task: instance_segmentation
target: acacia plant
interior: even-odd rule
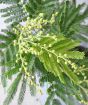
[[[42,93],[41,89],[46,82],[48,85],[47,89],[48,97],[45,103],[45,105],[61,105],[61,100],[68,105],[75,105],[75,101],[72,101],[74,98],[80,102],[88,105],[88,64],[87,48],[85,51],[83,48],[81,52],[80,47],[80,43],[84,41],[88,41],[87,37],[88,33],[88,26],[83,24],[83,23],[88,16],[88,6],[84,4],[83,4],[76,6],[76,4],[71,2],[71,0],[65,0],[61,2],[58,1],[60,0],[7,0],[0,0],[1,5],[2,4],[8,4],[9,5],[5,8],[1,9],[0,12],[3,13],[1,17],[6,18],[5,22],[9,24],[7,28],[7,29],[2,30],[3,34],[0,34],[0,65],[2,66],[1,75],[1,81],[4,88],[8,85],[7,80],[13,78],[14,74],[16,77],[8,90],[8,93],[6,98],[3,103],[3,105],[9,105],[12,100],[14,97],[18,88],[19,88],[19,84],[21,81],[21,87],[18,99],[18,105],[21,105],[23,101],[26,90],[26,86],[29,85],[31,94],[35,96],[35,91],[39,91],[38,90]],[[36,78],[39,78],[39,83],[36,82]],[[81,10],[85,7],[84,11],[82,13]]]

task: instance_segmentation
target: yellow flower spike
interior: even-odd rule
[[[42,29],[43,28],[42,25],[38,25],[37,27],[38,29]]]
[[[72,69],[73,67],[76,71],[77,68],[75,64],[73,63],[71,63]]]
[[[55,21],[55,19],[53,17],[50,22],[52,25]]]
[[[27,73],[26,67],[24,69],[25,75],[29,77],[30,75],[28,71]]]
[[[43,20],[43,23],[47,24],[48,21],[47,20]]]
[[[43,18],[40,18],[39,23],[42,23],[43,22]]]

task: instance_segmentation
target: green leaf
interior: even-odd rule
[[[13,99],[15,95],[20,81],[22,76],[21,72],[20,74],[18,74],[16,78],[11,85],[8,91],[8,93],[6,99],[4,101],[3,105],[9,105],[12,100]]]
[[[57,99],[53,99],[53,101],[52,105],[61,105],[60,101]]]
[[[74,51],[70,51],[68,52],[69,51],[66,52],[67,58],[76,59],[83,59],[84,57],[84,52]]]
[[[45,105],[51,105],[51,99],[52,101],[55,95],[54,93],[51,93],[48,97],[46,101]]]
[[[84,53],[79,52],[75,51],[77,52],[73,51],[75,52],[68,51],[71,50],[78,45],[78,42],[76,42],[72,40],[65,38],[62,39],[61,37],[61,40],[58,40],[61,36],[57,37],[58,36],[52,36],[50,37],[52,38],[47,37],[47,41],[48,39],[49,38],[49,42],[51,43],[51,47],[49,44],[45,44],[47,43],[46,41],[42,41],[44,37],[42,37],[39,41],[39,47],[38,44],[35,46],[34,45],[32,46],[34,49],[34,53],[35,51],[40,60],[44,65],[45,69],[49,72],[53,73],[55,76],[59,77],[60,81],[63,83],[65,83],[64,76],[63,77],[64,73],[72,80],[70,81],[72,81],[77,84],[79,83],[79,80],[77,75],[73,72],[71,68],[70,69],[68,62],[66,65],[65,62],[70,60],[69,59],[69,58],[73,58],[74,60],[74,56],[76,59],[82,59],[84,57]],[[63,54],[64,56],[66,53],[67,51],[67,54],[64,58]],[[76,58],[76,57],[79,53],[80,55]],[[45,45],[47,46],[42,46]],[[64,52],[65,54],[62,53]],[[53,37],[53,41],[52,39]],[[72,52],[72,56],[71,54]],[[57,39],[57,42],[56,40]]]
[[[24,99],[25,94],[26,90],[26,86],[27,80],[24,78],[23,78],[21,87],[18,100],[18,105],[21,105]]]
[[[19,72],[19,68],[17,66],[16,68],[12,68],[12,69],[5,72],[4,75],[9,78],[13,76],[14,75]]]
[[[46,51],[44,51],[43,55],[41,57],[42,57],[42,59],[40,58],[40,61],[42,61],[46,69],[47,70],[55,75],[55,76],[58,76],[62,83],[65,83],[63,75],[62,75],[62,71],[61,68],[57,62],[54,62],[57,61],[56,56],[52,54],[52,53],[50,58]],[[43,60],[43,61],[42,60]]]
[[[4,75],[6,67],[5,69],[5,67],[1,67],[1,82],[3,87],[5,88],[7,85],[7,81],[5,75]]]
[[[65,61],[61,60],[61,63],[60,63],[63,69],[63,70],[72,81],[74,81],[75,84],[79,84],[79,80],[77,76],[76,77],[76,73],[75,75],[69,68],[68,65],[64,64],[64,62]]]

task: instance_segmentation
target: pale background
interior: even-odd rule
[[[37,97],[31,97],[30,92],[28,87],[26,93],[25,98],[23,104],[24,105],[44,105],[45,99],[47,98],[44,98],[48,96],[45,94],[46,88],[43,88],[43,95],[40,95],[39,93],[35,96]],[[2,104],[4,99],[5,99],[6,95],[6,90],[9,88],[7,88],[4,90],[0,82],[0,105],[4,105]],[[6,28],[6,24],[4,23],[4,19],[0,17],[0,32],[1,30],[1,29]],[[10,105],[17,105],[17,97],[19,93],[19,88],[17,94],[14,98],[14,99]],[[77,3],[83,3],[84,2],[88,4],[88,0],[77,0]],[[0,5],[0,8],[2,8],[6,6],[7,5]],[[12,81],[8,81],[8,84],[12,83],[10,82]],[[1,17],[1,13],[0,15]],[[64,105],[64,103],[62,104]],[[77,103],[77,105],[78,105],[78,104]]]

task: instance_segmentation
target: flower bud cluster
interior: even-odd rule
[[[52,44],[43,44],[42,47],[39,45],[41,44],[36,42],[42,39],[40,38],[42,37],[46,34],[44,34],[44,28],[42,28],[48,24],[52,25],[55,21],[55,17],[59,14],[58,13],[52,14],[52,16],[50,20],[44,19],[44,14],[42,13],[40,13],[39,16],[33,19],[28,18],[25,25],[23,26],[17,25],[19,26],[17,26],[19,30],[13,29],[13,30],[16,34],[18,38],[13,42],[14,44],[14,46],[18,46],[18,52],[16,56],[17,58],[16,57],[16,62],[17,64],[20,60],[22,64],[22,67],[21,67],[24,71],[27,76],[31,76],[30,75],[29,71],[28,73],[27,70],[28,63],[26,59],[27,58],[27,54],[32,53],[30,54],[38,55],[38,56],[42,54],[43,54],[43,49],[46,50],[48,50],[49,47],[52,47]],[[53,53],[57,58],[57,63],[60,63],[61,58],[65,63],[65,64],[70,66],[74,71],[72,72],[77,73],[75,72],[79,69],[78,66],[69,59],[68,60],[67,54],[63,54],[59,53],[58,56],[55,52],[55,50],[52,50],[51,52],[50,50],[49,57],[53,57],[52,56]],[[52,36],[52,38],[56,41],[59,39],[55,36]],[[42,50],[38,51],[37,46],[40,47],[41,47],[40,49]],[[87,78],[83,73],[84,79],[86,79]],[[48,38],[49,34],[48,32],[46,36],[47,36]],[[79,74],[80,73],[76,74],[79,75]],[[36,50],[35,48],[36,46]]]

